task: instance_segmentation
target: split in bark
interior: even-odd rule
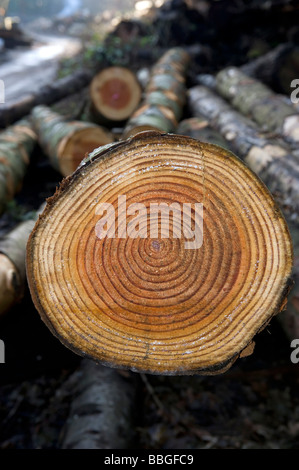
[[[183,136],[144,132],[127,140],[115,143],[93,152],[72,175],[65,179],[55,195],[49,200],[31,235],[27,248],[27,277],[33,300],[43,320],[52,332],[71,350],[109,366],[157,374],[216,374],[226,371],[239,356],[251,352],[255,335],[278,313],[285,307],[292,267],[292,245],[285,219],[266,186],[242,161],[227,150]],[[162,203],[172,210],[156,215],[151,214],[152,203]],[[183,204],[190,206],[190,226],[182,218]],[[199,208],[195,203],[203,204],[203,215]],[[168,225],[171,211],[172,223]]]
[[[52,166],[64,176],[71,174],[79,165],[84,157],[90,152],[96,148],[114,141],[113,135],[107,130],[95,124],[81,121],[70,121],[58,113],[53,112],[50,108],[41,105],[34,108],[31,113],[32,121],[37,133],[39,142],[44,151],[49,158]]]

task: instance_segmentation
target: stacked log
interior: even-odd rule
[[[84,116],[84,120],[91,121],[101,125],[109,126],[122,123],[128,119],[139,105],[142,94],[142,90],[136,75],[130,69],[123,67],[115,66],[105,68],[94,76],[89,87],[89,101]]]
[[[95,124],[76,120],[69,120],[65,117],[45,106],[41,105],[33,109],[31,115],[32,121],[37,134],[39,143],[51,162],[52,166],[64,176],[71,174],[78,167],[85,155],[96,148],[109,143],[114,140],[112,133],[106,129]]]
[[[2,105],[0,111],[0,127],[4,128],[29,115],[31,111],[34,107],[42,104],[49,106],[56,102],[81,90],[89,84],[92,78],[92,73],[87,70],[80,70],[71,75],[60,79],[59,79],[48,85],[41,87],[36,93],[28,95],[16,102],[9,105]]]
[[[24,294],[27,283],[26,276],[25,261],[26,247],[29,236],[34,227],[38,215],[44,208],[44,203],[36,213],[32,214],[30,218],[20,223],[0,239],[0,315],[7,313],[12,307],[22,299]]]
[[[251,118],[266,131],[276,133],[286,139],[288,142],[298,144],[299,140],[299,114],[295,109],[292,103],[287,101],[282,96],[277,94],[270,88],[259,80],[249,76],[236,67],[229,67],[217,73],[216,82],[216,88],[219,94],[230,101],[233,106],[243,114]]]
[[[208,121],[213,122],[213,126],[219,131],[230,144],[234,150],[267,185],[291,221],[295,222],[299,222],[299,173],[298,169],[299,157],[284,141],[276,138],[271,138],[261,132],[259,127],[250,120],[231,107],[227,102],[214,92],[203,86],[197,86],[189,89],[189,103],[193,116],[199,114],[204,116]]]
[[[29,120],[24,118],[0,133],[0,213],[4,212],[7,202],[13,198],[22,188],[24,178],[26,174],[37,139],[36,133],[35,133]]]
[[[183,110],[186,100],[186,94],[185,77],[190,58],[189,54],[182,48],[172,48],[165,53],[156,63],[151,70],[151,74],[146,87],[142,104],[131,117],[128,121],[123,134],[124,138],[135,135],[139,132],[147,130],[155,130],[168,133],[174,132],[182,116]]]
[[[284,217],[266,186],[241,160],[225,149],[183,136],[153,132],[143,132],[131,138],[94,151],[71,176],[65,179],[47,205],[30,236],[27,248],[27,276],[32,298],[41,317],[52,333],[73,351],[103,364],[118,368],[129,368],[134,371],[163,374],[216,374],[226,371],[238,357],[253,352],[253,337],[266,326],[273,316],[285,308],[292,267],[292,244]],[[203,212],[190,213],[190,227],[185,226],[182,234],[182,205],[203,205]],[[156,215],[149,213],[153,205],[162,204],[172,208],[172,228],[164,225],[169,219],[169,212]],[[157,229],[151,232],[152,222]]]

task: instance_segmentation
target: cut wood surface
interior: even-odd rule
[[[37,212],[29,219],[20,223],[0,239],[0,315],[8,312],[12,306],[21,300],[24,294],[26,283],[26,270],[25,265],[26,251],[26,247],[29,236],[34,227],[38,215],[44,208],[44,203]]]
[[[226,371],[238,357],[252,352],[254,336],[267,325],[273,316],[285,308],[292,269],[292,244],[284,217],[266,186],[242,161],[227,150],[183,136],[144,131],[130,139],[112,144],[92,152],[75,173],[65,179],[47,204],[30,236],[27,247],[27,276],[32,298],[44,322],[61,342],[75,352],[109,366],[156,374],[215,374]],[[164,203],[173,212],[150,213],[154,203]],[[189,206],[189,227],[185,225],[180,212]],[[196,203],[203,205],[203,214],[195,211]],[[151,232],[151,222],[155,225],[156,231]],[[169,214],[172,221],[168,230]]]
[[[37,139],[36,135],[29,120],[28,119],[24,119],[17,122],[16,124],[9,127],[0,133],[0,213],[4,212],[7,201],[11,200],[15,194],[19,192],[22,187],[24,178],[26,174],[31,158],[32,152],[35,146]]]
[[[236,67],[228,67],[218,73],[216,78],[217,84],[217,91],[225,98],[229,100],[236,109],[253,119],[262,129],[280,134],[289,141],[299,143],[299,114],[295,109],[292,103],[288,102],[266,85],[254,78],[248,76]]]
[[[90,84],[90,93],[89,114],[92,121],[102,124],[125,121],[130,117],[139,104],[142,96],[142,90],[136,75],[127,68],[115,66],[106,68],[95,75]]]
[[[230,104],[213,91],[203,86],[195,86],[189,90],[189,104],[192,114],[206,117],[231,145],[233,149],[250,167],[254,172],[258,174],[278,200],[284,211],[292,221],[299,223],[299,160],[298,153],[294,152],[283,140],[272,138],[262,133],[261,129],[253,122],[234,109]]]
[[[31,116],[34,127],[37,133],[39,142],[44,151],[49,158],[52,166],[64,176],[71,174],[78,167],[85,155],[89,153],[96,148],[109,143],[114,140],[112,133],[106,129],[95,124],[81,121],[70,121],[58,113],[54,112],[46,106],[41,105],[36,107],[32,111]]]
[[[29,114],[34,107],[42,104],[45,105],[50,105],[60,100],[65,97],[73,94],[80,90],[89,84],[92,78],[92,72],[86,70],[74,72],[72,75],[59,79],[52,83],[39,89],[39,91],[34,94],[26,96],[19,101],[9,105],[0,105],[0,127],[4,128],[25,117]]]
[[[127,138],[145,130],[155,130],[168,133],[174,132],[183,113],[183,108],[186,101],[186,87],[185,83],[186,77],[186,73],[190,58],[189,54],[182,48],[174,47],[165,52],[152,68],[145,90],[142,102],[135,112],[131,116],[126,125],[123,134],[123,138]]]

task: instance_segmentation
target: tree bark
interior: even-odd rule
[[[251,118],[266,131],[274,132],[280,135],[289,142],[298,144],[299,140],[299,116],[291,102],[288,102],[279,95],[274,92],[267,86],[258,80],[248,76],[239,69],[235,67],[229,67],[217,73],[217,90],[219,94],[230,101],[235,108],[245,115]]]
[[[230,150],[229,142],[216,130],[210,125],[209,121],[202,116],[196,116],[198,117],[189,118],[182,120],[179,124],[176,130],[177,134],[185,135],[196,139],[200,141],[214,144]]]
[[[130,373],[123,375],[117,370],[101,366],[90,360],[83,359],[78,369],[75,373],[77,377],[71,404],[69,416],[63,430],[61,442],[62,449],[128,449],[134,447],[137,390],[136,383],[137,378]]]
[[[262,82],[279,93],[283,93],[290,96],[290,84],[295,77],[299,76],[298,49],[291,43],[284,43],[276,47],[265,54],[240,67],[240,70],[248,76],[252,77]]]
[[[71,350],[106,365],[141,372],[161,374],[216,374],[226,371],[239,356],[252,352],[253,337],[266,326],[273,316],[285,308],[292,267],[292,245],[285,219],[266,186],[241,160],[225,149],[180,135],[143,132],[125,141],[120,141],[93,152],[82,163],[76,172],[64,180],[61,186],[47,204],[32,233],[27,248],[27,274],[32,298],[43,320],[52,332]],[[172,208],[172,221],[169,227],[169,213],[152,213],[154,203]],[[182,208],[194,208],[188,226]],[[195,203],[203,204],[203,213],[199,208]]]
[[[23,180],[27,171],[28,166],[30,162],[32,152],[36,144],[37,137],[29,120],[27,119],[23,119],[0,133],[0,213],[2,213],[5,209],[7,201],[11,200],[16,193],[22,188]]]
[[[72,75],[57,80],[53,83],[43,87],[39,91],[34,94],[26,96],[19,101],[9,105],[2,105],[0,108],[0,128],[5,128],[24,117],[28,115],[35,106],[43,104],[44,105],[50,105],[60,100],[65,97],[75,93],[88,85],[92,78],[93,73],[85,70],[76,72]]]
[[[44,203],[33,218],[20,223],[3,237],[0,240],[0,315],[7,313],[14,305],[22,299],[25,289],[27,283],[26,278],[25,260],[26,252],[26,247],[29,236],[34,227],[38,215],[44,208]]]
[[[143,102],[133,114],[126,124],[123,134],[124,138],[134,135],[142,131],[149,130],[155,130],[168,133],[174,132],[182,115],[186,99],[185,75],[190,58],[189,54],[182,48],[171,48],[163,54],[161,58],[154,64],[144,93]]]
[[[37,133],[39,142],[44,151],[49,158],[52,166],[64,176],[71,174],[79,165],[85,155],[98,147],[112,142],[114,139],[113,135],[106,129],[95,124],[81,121],[70,121],[58,113],[53,112],[50,108],[42,105],[35,107],[32,111],[31,116],[34,127]]]
[[[234,150],[266,184],[274,195],[286,214],[288,214],[290,220],[299,223],[299,171],[298,167],[299,159],[298,154],[290,149],[286,143],[279,139],[272,139],[266,136],[260,130],[253,122],[232,108],[224,99],[205,87],[201,86],[197,86],[189,89],[189,99],[190,109],[195,117],[198,113],[203,116],[212,123],[215,128],[221,133],[230,144]]]

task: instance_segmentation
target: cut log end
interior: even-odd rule
[[[99,127],[88,127],[85,129],[79,130],[68,136],[60,142],[58,149],[58,154],[59,168],[62,175],[65,176],[69,175],[75,171],[84,157],[95,149],[104,145],[111,143],[114,139],[112,135],[109,131]]]
[[[285,220],[268,189],[244,163],[225,149],[180,135],[166,135],[153,132],[145,132],[98,152],[66,180],[48,202],[31,235],[27,247],[27,277],[33,300],[43,320],[62,343],[77,353],[109,366],[156,374],[173,375],[198,374],[207,375],[225,372],[239,356],[251,353],[253,337],[284,307],[293,261],[292,244]],[[160,216],[154,216],[150,209],[162,203]]]
[[[113,121],[122,121],[128,119],[137,107],[140,101],[142,91],[136,76],[128,69],[121,67],[109,67],[96,75],[93,79],[90,86],[90,97],[94,111],[104,118]]]

